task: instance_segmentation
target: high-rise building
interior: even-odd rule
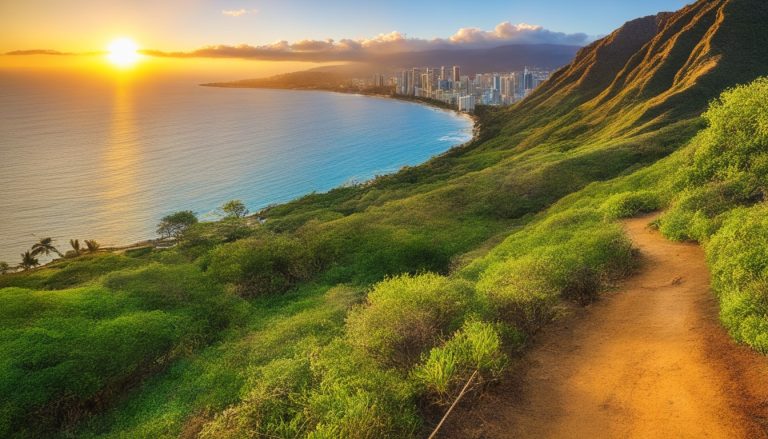
[[[475,108],[475,95],[465,95],[458,98],[458,110],[461,111],[472,112]]]
[[[498,73],[494,73],[491,80],[491,88],[500,92],[501,90],[501,77]]]
[[[441,66],[440,69],[440,75],[439,80],[441,81],[449,79],[446,75],[446,68],[445,66]]]
[[[452,75],[451,79],[454,83],[458,83],[460,80],[460,70],[459,66],[453,66],[452,69]]]

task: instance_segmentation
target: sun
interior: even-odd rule
[[[134,41],[128,38],[120,38],[112,41],[108,46],[108,50],[107,59],[116,66],[123,68],[132,66],[139,60],[140,56],[138,52],[139,47]]]

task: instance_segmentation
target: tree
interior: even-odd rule
[[[244,203],[240,200],[230,200],[221,206],[219,209],[225,218],[244,218],[249,212]]]
[[[70,244],[74,252],[75,256],[79,256],[81,252],[81,248],[80,243],[78,239],[70,239]]]
[[[20,267],[25,271],[35,267],[36,266],[40,265],[39,260],[36,258],[34,253],[29,251],[24,252],[26,253],[21,254],[22,262],[21,260]]]
[[[63,257],[62,253],[53,245],[53,240],[50,236],[45,238],[41,238],[39,242],[34,244],[31,249],[31,256],[37,256],[43,254],[47,256],[52,252],[56,254],[61,257]]]
[[[197,223],[198,220],[193,211],[180,211],[163,217],[157,227],[157,233],[163,238],[172,238],[179,239],[189,227]]]
[[[95,252],[99,249],[100,245],[97,241],[93,240],[84,240],[85,243],[89,252],[91,253]]]
[[[0,275],[9,273],[11,270],[11,268],[8,263],[4,262],[5,261],[0,261]]]

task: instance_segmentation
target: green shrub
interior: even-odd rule
[[[523,258],[513,259],[496,265],[487,270],[478,282],[477,289],[480,297],[484,299],[497,317],[528,333],[533,333],[553,318],[561,289],[558,280],[557,272],[559,268],[555,261],[537,256],[528,256]]]
[[[251,389],[238,404],[223,411],[215,419],[204,426],[198,437],[202,439],[235,439],[247,437],[301,437],[304,427],[303,404],[302,393],[310,385],[311,375],[309,355],[303,354],[292,358],[273,360],[259,369],[251,378],[252,384]]]
[[[638,191],[636,192],[626,192],[614,195],[606,200],[602,207],[607,217],[611,219],[628,218],[655,211],[661,208],[662,204],[658,194],[651,191]]]
[[[736,87],[723,93],[719,99],[712,103],[704,116],[709,125],[695,140],[697,148],[687,180],[693,186],[713,181],[732,180],[736,174],[744,174],[755,183],[755,189],[765,193],[768,161],[768,96],[768,78],[760,78],[749,84]]]
[[[573,209],[551,216],[537,225],[530,231],[512,236],[486,258],[492,261],[480,272],[477,287],[479,295],[496,317],[529,334],[536,331],[556,315],[556,307],[560,298],[586,304],[594,300],[605,282],[628,275],[634,267],[636,258],[632,246],[620,226],[604,222],[599,212],[591,209]]]
[[[713,286],[719,297],[721,304],[721,318],[735,339],[748,344],[759,351],[768,354],[768,207],[761,205],[748,209],[742,208],[732,211],[725,220],[722,227],[712,238],[707,246],[707,255],[712,275]]]
[[[680,172],[680,183],[684,190],[674,199],[673,207],[661,220],[661,230],[664,235],[675,240],[694,240],[705,242],[719,227],[720,215],[739,206],[749,206],[766,199],[768,192],[768,78],[761,78],[748,85],[736,87],[723,93],[720,98],[712,103],[704,116],[709,126],[700,132],[691,143],[696,147],[694,153],[688,164]]]
[[[694,213],[693,213],[673,205],[660,219],[660,225],[659,229],[666,238],[676,241],[688,241],[693,239],[690,228]]]
[[[366,305],[354,309],[350,314],[347,321],[347,333],[350,341],[353,345],[363,349],[382,364],[402,366],[407,367],[417,360],[422,352],[435,345],[442,336],[455,330],[461,323],[462,318],[471,305],[472,291],[467,283],[432,274],[424,274],[416,276],[405,275],[389,279],[376,284],[368,296]]]
[[[211,252],[207,265],[208,272],[216,279],[221,282],[235,284],[240,294],[247,297],[284,292],[292,287],[299,281],[308,279],[317,269],[314,257],[304,242],[299,238],[283,235],[267,235],[257,238],[250,238],[219,246]]]
[[[583,306],[587,305],[593,302],[598,298],[602,283],[598,271],[587,265],[575,269],[570,273],[562,290],[561,296]]]
[[[132,249],[125,250],[125,255],[129,257],[135,258],[139,258],[151,254],[154,249],[150,246],[141,247]]]
[[[474,384],[478,385],[487,380],[497,378],[505,368],[508,360],[502,349],[502,342],[498,331],[489,323],[473,320],[467,322],[455,335],[442,346],[434,348],[424,357],[422,362],[413,370],[412,375],[419,384],[424,387],[430,398],[437,403],[448,404],[455,398],[460,390],[476,370],[479,375]]]
[[[412,438],[420,424],[415,405],[415,389],[406,377],[395,371],[381,368],[377,361],[341,340],[337,340],[330,345],[313,361],[312,369],[319,382],[307,396],[307,421],[311,427],[310,438],[357,439]]]

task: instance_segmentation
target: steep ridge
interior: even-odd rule
[[[768,72],[768,37],[758,29],[768,21],[768,4],[759,0],[701,0],[675,13],[664,13],[631,21],[607,37],[583,49],[572,64],[558,71],[550,81],[517,107],[509,110],[509,114],[525,114],[520,123],[539,125],[536,133],[523,142],[522,147],[531,147],[549,137],[565,138],[584,134],[601,137],[611,137],[651,131],[671,122],[695,117],[705,109],[708,102],[726,88],[749,81]]]

